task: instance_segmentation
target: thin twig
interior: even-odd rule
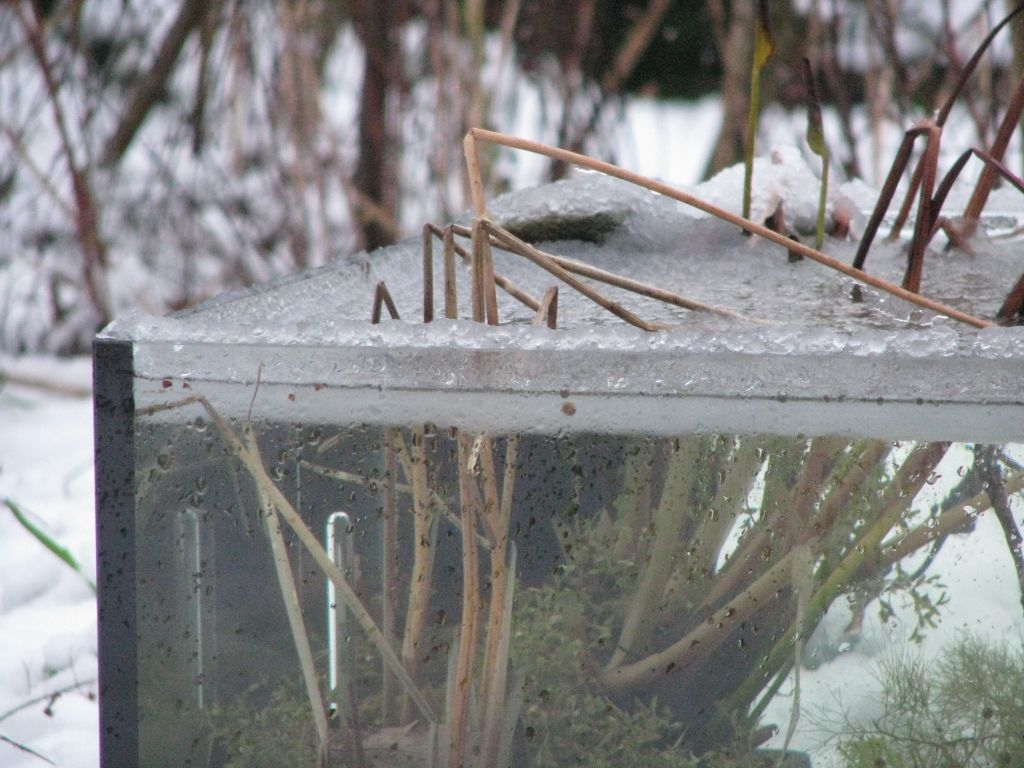
[[[599,305],[632,325],[647,331],[663,330],[669,327],[664,324],[644,320],[578,279],[543,253],[506,230],[485,219],[480,219],[484,229],[499,240],[504,248],[525,257]]]
[[[1010,505],[1004,477],[996,456],[998,448],[994,446],[986,446],[979,449],[986,489],[992,508],[1001,527],[1017,574],[1019,589],[1019,598],[1024,608],[1024,539],[1016,523]]]
[[[631,278],[625,277],[571,258],[559,256],[537,249],[541,253],[569,272],[593,279],[631,292],[691,311],[703,311],[738,320],[754,323],[770,323],[770,321],[748,316],[731,310],[709,305]],[[454,233],[464,237],[470,237],[470,229],[453,224]],[[492,244],[500,247],[500,243],[492,236]],[[532,307],[536,312],[539,307]]]

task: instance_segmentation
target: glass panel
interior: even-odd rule
[[[748,766],[751,752],[801,765],[874,765],[912,744],[941,758],[972,748],[1020,760],[1021,745],[1005,708],[981,703],[982,730],[940,708],[929,714],[907,685],[937,691],[944,667],[990,656],[1006,669],[1020,669],[1018,657],[1004,657],[977,638],[1012,637],[1022,623],[1012,558],[1000,522],[1021,512],[1023,446],[752,434],[492,433],[461,431],[458,424],[389,426],[263,420],[257,401],[246,419],[229,418],[195,395],[175,408],[144,409],[137,418],[137,534],[140,732],[143,765],[278,766],[352,765],[689,766]],[[993,579],[968,590],[947,582],[950,558],[1001,560],[1006,568],[967,568],[972,579]],[[979,593],[1002,594],[996,611],[969,598]],[[921,649],[944,660],[927,666],[915,660]],[[966,697],[957,712],[973,711]]]

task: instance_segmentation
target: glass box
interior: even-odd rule
[[[102,766],[617,766],[878,765],[908,740],[1018,765],[1020,701],[994,682],[1021,668],[1020,540],[1013,536],[1024,509],[1024,336],[1014,327],[974,330],[744,236],[732,227],[601,177],[586,176],[495,203],[493,217],[540,248],[730,311],[698,311],[612,286],[599,287],[609,301],[665,327],[651,333],[631,327],[526,258],[493,249],[497,282],[539,298],[559,283],[557,317],[497,291],[497,325],[473,322],[473,274],[461,262],[453,274],[438,242],[427,257],[439,297],[424,291],[423,244],[410,242],[167,318],[127,317],[103,331],[95,344]],[[924,288],[977,315],[993,314],[1005,289],[1013,248],[993,240],[971,260],[935,253]],[[943,670],[985,659],[974,698],[949,694]],[[901,250],[882,247],[867,268],[899,280]],[[391,299],[401,318],[370,322],[376,289],[378,311]],[[442,310],[445,280],[458,292]]]

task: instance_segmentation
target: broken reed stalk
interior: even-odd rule
[[[586,277],[675,306],[692,311],[706,312],[728,318],[758,324],[763,324],[771,322],[765,320],[748,316],[738,312],[706,304],[660,288],[629,278],[624,277],[573,259],[547,254],[554,262],[568,271]]]
[[[535,312],[539,309],[540,303],[527,293],[516,286],[513,281],[498,272],[494,272],[494,278],[495,284],[511,296]],[[452,224],[442,230],[434,225],[428,224],[435,236],[448,238],[455,234],[468,238],[472,237],[472,229]],[[457,255],[467,264],[472,264],[472,255],[451,239],[451,252]],[[452,280],[455,281],[454,258],[452,264]],[[449,319],[453,319],[457,316],[453,314]]]
[[[423,323],[432,323],[434,316],[434,290],[433,267],[433,250],[432,246],[433,234],[431,227],[428,223],[422,229],[422,245],[423,257],[422,264],[423,286]]]
[[[453,229],[449,226],[444,231],[442,236],[444,265],[445,307],[445,318],[450,319],[457,319],[458,315],[456,270],[455,265],[455,247]]]
[[[863,270],[870,247],[894,196],[901,177],[910,160],[913,144],[921,133],[921,128],[909,130],[905,133],[893,162],[880,190],[875,206],[868,220],[852,265],[854,269]],[[921,171],[920,166],[915,171],[915,178],[911,184],[911,189],[915,189],[920,182],[919,175]],[[890,237],[897,237],[900,219],[905,215],[902,209]],[[909,194],[904,204],[909,214]]]
[[[551,286],[545,293],[537,310],[531,322],[532,325],[537,326],[544,324],[550,329],[556,329],[557,325],[557,310],[558,286]]]
[[[644,320],[580,280],[555,262],[547,255],[487,219],[479,219],[482,228],[499,241],[504,249],[521,255],[548,272],[613,314],[630,324],[647,331],[665,330],[669,327],[664,324]]]
[[[381,317],[381,313],[382,305],[387,307],[391,319],[396,320],[400,319],[397,308],[388,290],[384,281],[379,281],[375,288],[371,312],[371,324],[379,324]]]
[[[998,321],[1002,324],[1010,325],[1020,322],[1024,317],[1024,274],[1022,274],[1008,293],[996,316]]]
[[[815,261],[856,280],[916,305],[977,328],[992,327],[994,323],[978,318],[912,292],[844,263],[821,252],[703,200],[676,188],[619,167],[575,152],[480,128],[470,128],[466,138],[479,139],[511,148],[543,155],[603,173],[653,191],[702,211]],[[475,142],[466,143],[475,153]],[[478,180],[482,204],[482,180]]]
[[[972,148],[966,151],[956,160],[939,185],[934,195],[932,205],[932,235],[936,232],[939,226],[939,212],[954,182],[970,157],[975,156],[984,163],[987,167],[1007,181],[1019,191],[1024,194],[1024,180],[1012,172],[998,159],[983,151]]]
[[[261,457],[242,440],[228,422],[204,396],[194,395],[176,402],[140,410],[138,415],[149,415],[195,403],[202,407],[216,426],[231,452],[239,461],[251,479],[267,497],[278,513],[289,526],[323,572],[334,584],[337,594],[413,701],[424,718],[429,722],[437,722],[437,717],[430,705],[406,672],[399,658],[349,583],[347,578],[272,479],[263,465]]]

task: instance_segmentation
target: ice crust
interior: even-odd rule
[[[560,285],[558,333],[528,328],[533,312],[498,290],[501,327],[484,329],[470,322],[422,324],[422,252],[419,238],[374,253],[364,254],[248,292],[221,297],[173,318],[123,317],[108,329],[108,334],[221,343],[370,345],[403,341],[438,346],[492,343],[522,347],[583,348],[643,343],[659,347],[679,342],[703,348],[809,349],[940,354],[972,347],[995,349],[1005,344],[1007,354],[1019,353],[1019,335],[1013,330],[980,333],[865,285],[860,304],[850,299],[856,281],[806,259],[791,264],[780,246],[743,235],[738,229],[679,203],[610,177],[585,172],[569,180],[503,196],[490,204],[492,219],[510,227],[557,216],[579,221],[591,215],[619,222],[600,244],[571,241],[536,243],[544,251],[573,258],[762,321],[746,322],[680,309],[597,283],[598,289],[642,317],[674,326],[668,334],[639,334],[568,286]],[[992,317],[1020,269],[1018,240],[990,241],[982,237],[973,256],[934,247],[927,255],[922,293],[980,317]],[[754,209],[786,199],[787,220],[809,218],[817,194],[816,179],[794,150],[778,150],[784,162],[773,164],[766,158]],[[495,250],[496,269],[538,299],[557,279],[520,257]],[[904,268],[906,242],[888,243],[879,235],[866,262],[866,271],[899,284]],[[690,192],[729,208],[741,169],[736,166]],[[384,281],[404,320],[400,324],[387,319],[376,329],[368,324],[374,286]],[[460,260],[458,270],[460,317],[469,317],[469,272]],[[440,315],[443,268],[440,243],[434,244],[435,314]],[[857,243],[828,240],[825,251],[850,264]],[[864,195],[850,184],[851,196]]]
[[[604,176],[584,173],[570,180],[501,197],[490,206],[492,219],[512,226],[561,215],[578,222],[590,215],[618,222],[600,244],[566,240],[537,246],[755,319],[742,320],[679,309],[601,285],[600,291],[645,318],[671,325],[668,331],[649,333],[631,327],[561,284],[557,331],[530,325],[533,312],[498,290],[500,326],[439,318],[426,325],[422,320],[422,252],[419,238],[246,293],[226,296],[172,317],[126,316],[108,328],[103,338],[128,340],[136,345],[136,375],[156,381],[148,395],[159,401],[166,377],[252,385],[259,369],[263,385],[290,391],[309,385],[350,393],[330,407],[371,420],[385,411],[393,418],[412,418],[420,398],[400,407],[369,395],[355,405],[353,390],[452,393],[463,398],[446,413],[466,416],[468,391],[555,397],[544,407],[554,414],[563,393],[592,397],[598,411],[607,396],[663,396],[758,401],[998,405],[1013,411],[987,412],[988,426],[976,432],[996,438],[1024,419],[1024,395],[1019,384],[1024,354],[1024,330],[1016,328],[973,329],[863,286],[860,303],[850,300],[855,281],[809,260],[790,262],[782,249],[660,196]],[[1019,271],[1018,243],[982,239],[976,256],[932,250],[926,260],[923,293],[982,317],[992,317]],[[538,298],[557,280],[519,256],[495,251],[496,270]],[[886,244],[879,237],[865,268],[898,284],[903,273],[905,243]],[[373,289],[384,281],[404,319],[369,323]],[[885,432],[885,417],[852,409],[828,427],[841,432],[874,420],[874,433]],[[673,427],[711,429],[736,417],[709,403],[707,415],[685,418]],[[777,188],[797,199],[802,169],[792,156]],[[458,266],[459,316],[470,317],[468,268]],[[441,315],[443,267],[439,243],[434,247],[435,315]],[[632,424],[659,429],[657,412],[636,404]],[[758,422],[763,431],[785,430],[793,407]],[[827,252],[849,263],[856,244],[828,242]],[[528,404],[519,402],[503,417],[510,428],[519,427]],[[627,421],[594,417],[589,428],[624,429]],[[485,398],[473,406],[482,424],[497,406]],[[808,430],[827,422],[809,411],[805,417]],[[714,185],[735,186],[727,178],[696,192],[714,197]],[[567,426],[557,415],[544,423],[556,429]],[[229,408],[245,411],[247,394]],[[938,426],[915,433],[937,438]]]

